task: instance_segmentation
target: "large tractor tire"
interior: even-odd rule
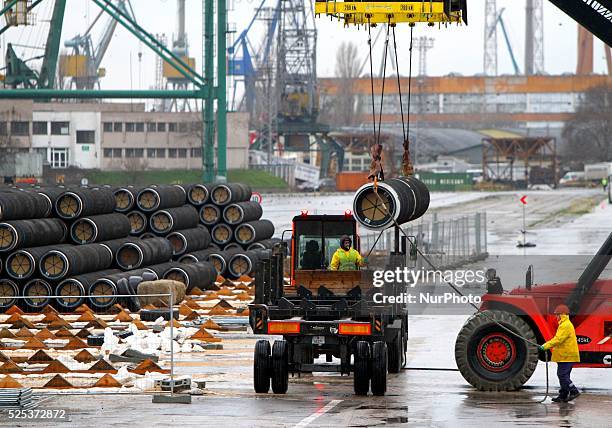
[[[256,393],[268,393],[270,386],[270,358],[271,350],[270,343],[266,340],[258,340],[256,343],[254,353],[254,388]]]
[[[378,396],[384,396],[387,389],[387,346],[385,342],[379,341],[373,343],[372,349],[371,374],[371,390],[373,395]]]
[[[364,396],[368,394],[370,379],[370,358],[371,352],[369,343],[365,341],[357,341],[354,356],[354,391],[356,395]]]
[[[463,377],[472,385],[479,390],[486,391],[510,391],[518,389],[528,381],[535,370],[538,360],[538,350],[535,345],[527,343],[515,335],[502,328],[498,323],[532,342],[537,342],[534,332],[526,322],[516,315],[504,311],[489,310],[478,312],[468,319],[458,335],[455,346],[455,357],[457,365]]]
[[[388,373],[400,373],[405,358],[404,343],[403,335],[401,329],[397,334],[393,341],[388,344]]]
[[[285,394],[288,389],[288,345],[286,340],[278,340],[274,342],[272,349],[272,374],[271,378],[272,382],[272,389],[275,394]]]

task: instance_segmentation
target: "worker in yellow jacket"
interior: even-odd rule
[[[344,271],[357,270],[359,266],[365,265],[365,261],[358,251],[352,248],[352,242],[350,237],[346,235],[341,237],[340,246],[333,255],[330,265],[330,269]]]
[[[560,387],[559,396],[552,399],[553,402],[567,402],[572,400],[579,396],[580,392],[570,379],[571,372],[574,364],[580,362],[580,358],[578,345],[574,327],[569,318],[570,311],[568,306],[562,304],[557,306],[554,312],[557,317],[558,323],[558,328],[554,337],[549,341],[538,347],[542,352],[552,348],[552,361],[558,363],[557,374],[559,379]]]

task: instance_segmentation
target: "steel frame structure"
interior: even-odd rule
[[[113,4],[111,0],[90,0],[114,19],[157,55],[168,63],[194,85],[194,90],[66,90],[54,89],[60,42],[66,0],[55,0],[55,4],[48,43],[45,50],[45,58],[41,75],[39,89],[0,89],[0,99],[27,99],[38,100],[61,99],[122,99],[195,99],[203,102],[202,115],[204,129],[202,143],[202,178],[204,182],[225,181],[227,176],[226,156],[227,138],[226,82],[226,64],[225,60],[227,21],[226,0],[203,0],[203,66],[202,73],[198,73],[150,33],[143,28],[130,16]],[[215,117],[214,104],[217,100],[217,130],[218,139],[217,172],[215,173],[214,151],[215,135]],[[0,11],[0,16],[4,16],[19,0],[11,0]],[[43,1],[39,0],[30,5],[29,12]],[[215,50],[223,54],[217,55],[216,74],[214,60]],[[218,29],[215,42],[215,11]],[[0,34],[4,33],[11,25],[0,28]],[[218,82],[215,86],[215,76]]]
[[[483,144],[483,177],[485,181],[510,181],[514,180],[513,173],[513,167],[516,162],[522,162],[526,172],[533,166],[546,167],[552,169],[553,179],[550,184],[555,188],[558,184],[558,163],[556,145],[556,139],[552,137],[521,137],[517,138],[486,138],[482,140]],[[528,185],[531,178],[529,175],[526,180]]]

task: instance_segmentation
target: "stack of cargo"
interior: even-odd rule
[[[247,185],[233,183],[217,185],[161,185],[138,189],[133,187],[107,188],[64,188],[60,187],[19,189],[7,188],[0,190],[0,303],[0,313],[17,303],[28,311],[38,312],[51,303],[60,310],[72,311],[85,302],[99,312],[119,303],[126,305],[132,310],[139,310],[138,299],[114,296],[136,294],[137,282],[131,280],[135,277],[150,279],[174,279],[183,282],[189,290],[196,286],[204,290],[212,285],[219,274],[232,278],[251,274],[258,258],[264,257],[277,240],[273,239],[274,228],[271,222],[261,219],[262,209],[258,203],[249,201],[252,191]],[[60,295],[56,300],[46,296]],[[14,299],[25,295],[28,299]]]

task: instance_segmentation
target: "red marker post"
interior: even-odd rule
[[[522,243],[520,242],[516,245],[519,247],[525,248],[526,247],[535,247],[535,244],[526,242],[526,232],[527,234],[526,225],[526,207],[528,203],[527,200],[527,195],[523,195],[520,199],[522,206],[523,222],[523,226],[521,231],[522,235]]]

